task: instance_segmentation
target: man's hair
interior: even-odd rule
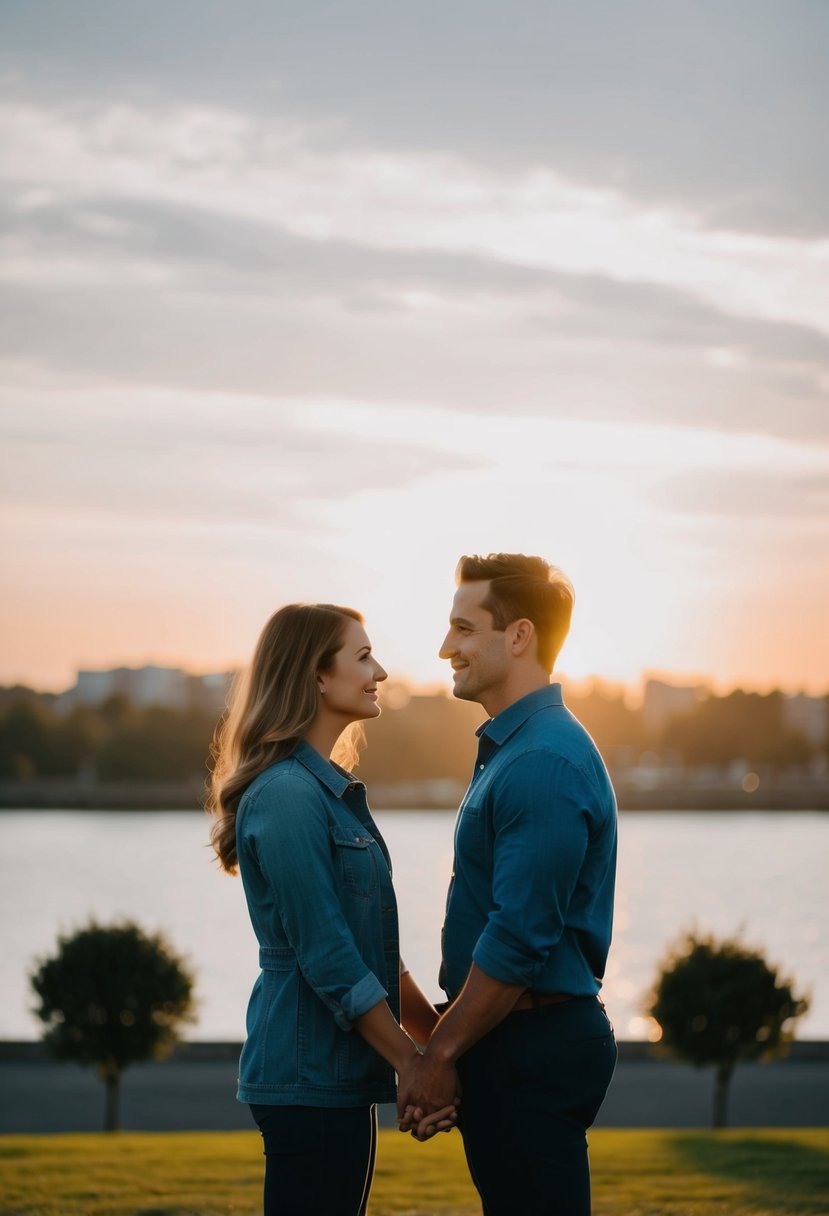
[[[490,581],[490,588],[482,606],[492,614],[494,629],[503,630],[514,621],[525,618],[533,623],[537,636],[537,655],[539,661],[549,673],[568,634],[575,595],[572,585],[564,573],[538,556],[496,553],[485,556],[473,555],[461,557],[456,568],[456,582]]]

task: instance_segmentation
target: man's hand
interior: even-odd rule
[[[505,984],[487,975],[473,963],[461,993],[446,1009],[432,1032],[424,1054],[402,1064],[397,1070],[399,1079],[397,1111],[400,1130],[411,1131],[419,1139],[428,1139],[437,1130],[448,1130],[439,1126],[445,1108],[459,1105],[460,1088],[453,1062],[502,1020],[513,1008],[525,986],[521,984]]]
[[[427,1052],[423,1055],[414,1057],[399,1075],[397,1110],[398,1119],[402,1130],[410,1130],[429,1116],[437,1113],[439,1121],[448,1108],[454,1108],[458,1103],[459,1085],[453,1064],[439,1061]],[[415,1121],[411,1116],[415,1110],[421,1117]]]
[[[453,1130],[458,1124],[458,1117],[457,1106],[453,1105],[424,1116],[423,1111],[419,1108],[407,1106],[403,1117],[399,1122],[399,1131],[409,1131],[412,1137],[423,1143],[439,1132],[447,1132]]]

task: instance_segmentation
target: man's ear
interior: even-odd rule
[[[509,641],[510,651],[515,658],[527,653],[528,649],[535,646],[536,638],[536,631],[532,622],[526,618],[522,618],[509,625],[510,636]]]

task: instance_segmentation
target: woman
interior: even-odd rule
[[[265,626],[245,680],[236,689],[227,718],[217,733],[209,808],[216,818],[210,836],[224,870],[240,873],[259,950],[260,974],[253,987],[247,1014],[247,1035],[240,1062],[238,1098],[248,1103],[265,1142],[265,1216],[281,1212],[353,1216],[364,1211],[372,1178],[376,1140],[376,1103],[395,1100],[395,1072],[404,1077],[418,1050],[397,1018],[419,1043],[426,1043],[438,1015],[399,961],[397,915],[388,852],[368,809],[364,787],[333,756],[349,766],[355,762],[357,722],[378,716],[377,687],[387,674],[373,656],[360,614],[346,607],[294,604],[279,609]],[[454,1123],[453,1107],[435,1116],[441,1129]]]

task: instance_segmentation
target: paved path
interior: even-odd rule
[[[130,1068],[123,1080],[122,1119],[124,1130],[216,1130],[253,1128],[247,1107],[235,1101],[236,1049],[225,1044],[211,1052],[193,1047],[192,1054]],[[38,1133],[100,1130],[103,1116],[103,1086],[92,1070],[52,1062],[29,1051],[18,1054],[0,1052],[0,1133]],[[624,1052],[597,1126],[702,1128],[710,1125],[713,1073]],[[734,1126],[829,1126],[829,1053],[803,1051],[807,1044],[799,1044],[799,1052],[779,1062],[739,1066],[732,1084],[730,1123]],[[392,1124],[393,1107],[382,1107],[381,1124]]]

